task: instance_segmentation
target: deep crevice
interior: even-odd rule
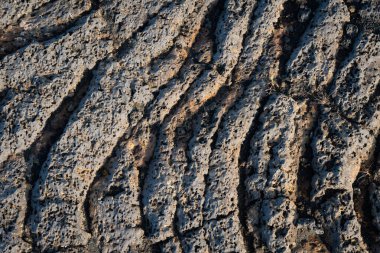
[[[214,7],[217,11],[211,13],[212,7],[206,16],[205,21],[200,30],[201,32],[198,34],[194,44],[196,44],[202,34],[201,34],[203,29],[209,30],[208,34],[215,34],[215,30],[217,26],[217,22],[224,8],[225,0],[219,0]],[[188,100],[186,93],[183,93],[177,103],[171,108],[170,108],[169,112],[165,117],[160,126],[156,125],[158,129],[157,133],[161,132],[162,127],[175,113],[178,109],[185,105]],[[204,74],[204,72],[208,70],[206,67],[211,66],[212,62],[207,64],[204,64],[202,69],[200,73],[197,77],[191,84],[190,86],[197,82],[198,78]],[[149,232],[149,222],[143,215],[142,220],[147,224],[146,228],[147,228]],[[146,166],[144,175],[146,174],[151,162],[150,160]],[[145,175],[140,181],[143,187],[145,183]],[[214,52],[216,49],[215,40],[212,39]],[[191,48],[189,55],[193,55],[193,48]],[[141,191],[141,206],[142,204],[143,191]],[[195,111],[194,115],[197,113]]]
[[[154,147],[152,156],[150,158],[146,163],[144,167],[140,168],[140,177],[139,181],[140,189],[140,194],[139,198],[141,210],[142,223],[142,227],[146,236],[149,235],[150,227],[149,222],[146,218],[143,211],[143,192],[145,181],[146,176],[148,172],[149,167],[153,158],[156,147]],[[161,132],[162,125],[173,115],[175,115],[175,111],[176,111],[186,102],[185,95],[185,91],[180,97],[180,98],[175,105],[171,107],[169,111],[162,121],[163,122],[156,122],[152,127],[152,133],[155,137],[156,135]],[[208,21],[209,17],[206,17],[204,22],[200,29],[200,31],[196,37],[192,47],[189,50],[188,56],[191,60],[187,63],[191,64],[191,61],[194,61],[193,56],[196,52],[195,52],[193,47],[197,44],[200,38],[203,29],[207,29]],[[188,64],[184,64],[178,72],[172,79],[181,79],[184,74],[182,70],[188,66]],[[144,113],[144,117],[148,117],[152,109],[151,107],[154,103],[150,104],[152,105],[147,106]],[[160,89],[154,93],[157,98],[161,93],[160,91],[165,89],[169,83],[169,82],[165,85],[160,87]],[[197,76],[198,77],[204,73],[205,69],[203,66],[202,69]],[[196,82],[197,78],[188,86],[190,87]],[[158,140],[158,137],[155,138]]]
[[[151,252],[154,253],[161,253],[162,251],[160,247],[160,243],[154,243],[156,244],[152,244],[151,247]]]
[[[339,43],[339,47],[335,57],[336,60],[333,78],[331,80],[326,86],[326,96],[328,99],[330,105],[334,105],[334,98],[331,96],[332,90],[336,84],[337,75],[347,62],[350,58],[355,50],[358,43],[363,32],[363,27],[359,11],[362,7],[362,3],[359,1],[355,1],[343,0],[348,9],[350,14],[350,21],[345,23],[343,26],[343,35]],[[346,117],[338,106],[335,111],[352,124],[356,125],[361,124],[353,119]],[[354,12],[349,11],[351,6],[353,6],[355,10]]]
[[[91,3],[92,7],[88,10],[83,12],[80,16],[75,19],[71,20],[64,24],[53,26],[48,28],[44,27],[37,28],[33,30],[27,32],[27,37],[23,39],[25,39],[25,43],[16,44],[14,38],[10,41],[0,41],[0,46],[6,49],[0,51],[0,61],[5,57],[12,54],[16,53],[18,50],[27,48],[31,43],[36,42],[43,43],[47,43],[51,40],[56,40],[60,38],[69,33],[71,33],[81,28],[85,23],[88,17],[99,9],[100,5],[99,0],[93,0]],[[39,11],[43,8],[46,8],[46,5],[54,5],[55,0],[45,4],[35,11]],[[15,33],[14,36],[18,36],[23,31],[16,31],[16,35]],[[43,31],[47,29],[47,31]],[[33,13],[30,14],[33,15]]]
[[[4,88],[0,93],[0,115],[4,113],[1,112],[4,107],[5,106],[6,106],[8,102],[12,100],[15,95],[15,92],[10,88]],[[2,115],[3,120],[5,118],[5,114],[4,116]],[[0,136],[2,135],[2,131],[0,131]],[[2,121],[1,119],[0,122]],[[0,126],[1,128],[1,124]]]
[[[178,221],[179,219],[177,214],[178,204],[177,202],[174,214],[173,223],[173,232],[174,236],[178,239],[180,248],[183,253],[182,236],[182,235],[180,231],[179,230]]]
[[[345,189],[341,189],[329,188],[330,189],[326,189],[323,195],[315,199],[315,201],[317,205],[321,205],[332,198],[336,197],[337,196],[346,192],[346,190]]]
[[[306,218],[310,218],[310,214],[307,209],[312,207],[311,198],[310,194],[312,190],[312,179],[314,175],[314,171],[312,165],[314,157],[313,145],[312,145],[315,133],[319,125],[319,119],[318,121],[319,112],[318,105],[316,105],[316,111],[314,116],[313,114],[313,121],[305,143],[303,148],[303,152],[301,156],[300,161],[299,167],[297,175],[297,198],[296,203],[297,209],[298,219]],[[312,104],[308,106],[313,106]]]
[[[350,55],[355,48],[356,41],[359,37],[363,30],[363,28],[360,15],[359,16],[359,11],[362,7],[361,1],[354,1],[344,0],[345,3],[349,11],[350,15],[350,21],[344,24],[343,31],[343,36],[339,44],[339,48],[336,57],[336,74],[342,65]],[[354,7],[354,11],[352,12],[350,7]]]
[[[173,2],[169,2],[162,6],[161,6],[159,10],[155,13],[149,15],[143,23],[143,24],[138,27],[132,34],[129,38],[120,45],[115,53],[117,61],[118,60],[119,60],[126,56],[133,47],[133,43],[135,43],[138,35],[151,25],[155,23],[157,18],[158,18],[158,15],[166,9],[168,9],[175,5],[175,3]]]
[[[353,184],[353,196],[354,208],[356,215],[357,219],[361,226],[361,234],[364,241],[367,245],[372,251],[372,252],[376,252],[376,250],[379,246],[380,236],[379,237],[380,232],[373,223],[374,217],[371,210],[372,210],[370,195],[370,187],[374,182],[374,175],[377,169],[377,160],[380,155],[380,135],[378,135],[376,139],[374,150],[370,157],[368,161],[361,165],[361,168]]]
[[[214,102],[214,100],[218,101],[218,100],[229,97],[226,94],[232,92],[231,89],[235,88],[239,92],[242,87],[239,87],[238,84],[235,84],[230,87],[223,86],[217,93],[213,99],[209,100],[210,103]],[[247,25],[247,31],[243,34],[242,45],[244,46],[249,35],[250,27],[251,23],[255,21],[253,17],[258,5],[256,4],[252,9],[251,13],[249,15],[249,21]],[[206,189],[208,185],[209,177],[207,172],[204,176],[204,181],[205,187],[203,199],[205,200],[202,206],[202,214],[205,209],[206,197],[206,193],[207,193]],[[215,151],[216,147],[215,146],[217,142],[218,135],[218,131],[215,131],[211,138],[210,149]],[[243,232],[244,240],[249,241],[249,236],[246,232],[246,226],[245,228],[242,222],[241,223],[243,226]],[[230,77],[234,76],[236,73],[236,67],[238,66],[238,62],[232,69]],[[225,66],[219,66],[218,64],[217,69],[218,73],[220,72],[224,72]],[[246,241],[247,249],[249,252],[253,252],[253,249]],[[222,116],[219,124],[223,123],[223,119],[229,110]],[[233,103],[228,108],[232,108],[238,99],[235,99]],[[244,49],[239,52],[238,60],[239,59]],[[239,194],[240,184],[237,189],[238,191],[238,200],[239,198]],[[214,47],[214,56],[216,52],[216,47]],[[216,29],[217,22],[213,28]],[[223,1],[223,8],[226,3]],[[203,224],[205,222],[204,217],[202,223]],[[210,154],[209,161],[211,157],[212,151]],[[214,37],[215,35],[215,29],[214,31]],[[214,42],[217,40],[214,38]],[[240,168],[239,164],[237,168]],[[240,211],[239,213],[239,219],[240,217]],[[219,15],[223,12],[220,10],[221,13]],[[207,104],[204,105],[207,106]],[[209,248],[209,244],[208,245]]]
[[[144,165],[146,165],[138,168],[139,174],[139,198],[138,196],[140,210],[141,220],[141,228],[143,229],[144,233],[145,236],[148,237],[150,233],[150,227],[149,220],[145,217],[144,210],[144,200],[143,202],[144,194],[144,189],[145,181],[148,171],[149,167],[151,163],[154,158],[155,152],[157,147],[157,143],[159,139],[157,136],[159,133],[161,127],[160,127],[156,124],[151,127],[150,137],[152,141],[152,145],[151,149],[152,151],[149,157],[146,157],[146,161]],[[153,245],[152,244],[152,249],[154,249]]]
[[[249,129],[241,146],[240,151],[238,162],[239,174],[238,199],[239,219],[243,229],[242,229],[248,252],[255,252],[254,247],[254,239],[253,234],[250,234],[248,230],[247,217],[247,193],[245,187],[245,182],[248,176],[248,163],[249,157],[251,153],[251,142],[260,124],[259,119],[263,112],[265,106],[269,99],[269,96],[261,98],[259,107],[257,111]]]
[[[153,153],[150,157],[146,157],[147,160],[146,163],[149,164],[138,168],[139,172],[140,195],[139,197],[142,221],[142,225],[141,226],[144,231],[144,233],[146,236],[149,229],[149,225],[147,221],[144,217],[143,207],[142,202],[142,195],[143,187],[147,170],[147,167],[149,167],[150,160],[153,156]],[[117,58],[121,57],[127,53],[126,51],[131,39],[132,40],[135,40],[138,33],[143,31],[149,26],[149,22],[147,22],[134,33],[118,50],[116,54]],[[152,109],[152,106],[159,96],[162,90],[164,90],[170,82],[170,81],[166,84],[161,86],[154,94],[154,99],[145,107],[142,118],[148,118]],[[105,171],[107,171],[106,167],[102,166],[97,173],[90,187],[88,192],[91,192],[93,190],[93,186],[99,181],[106,175]],[[126,139],[129,134],[128,130],[124,135],[114,147],[115,150],[112,154],[108,159],[112,159],[115,155],[116,149],[120,148],[120,143]],[[156,136],[158,132],[159,127],[157,123],[151,126],[151,135]],[[130,132],[136,135],[142,120],[139,120]],[[178,79],[183,69],[185,64],[184,64],[177,73],[171,80]],[[168,55],[173,47],[169,49],[169,52],[164,52],[157,57],[158,60]],[[89,210],[90,209],[88,197],[87,195],[85,203],[85,209]],[[155,15],[156,16],[164,9],[171,5],[169,4],[162,7]],[[174,106],[167,115],[170,115],[172,111],[177,106]],[[91,220],[89,213],[89,211],[85,211],[89,215],[87,220]],[[122,191],[122,188],[117,191]],[[153,151],[155,148],[153,146]],[[132,122],[132,120],[129,121]]]
[[[318,2],[313,0],[299,1],[301,0],[290,0],[285,3],[279,19],[275,26],[276,31],[275,36],[275,46],[279,48],[279,56],[277,56],[279,61],[279,71],[277,83],[278,87],[282,87],[285,83],[287,87],[291,84],[286,81],[287,72],[286,74],[286,67],[294,51],[299,45],[300,41],[302,38],[314,17],[315,11],[318,7]]]
[[[224,86],[218,90],[217,94],[213,98],[209,100],[201,107],[199,111],[209,111],[206,109],[211,107],[210,106],[214,103],[218,104],[223,102],[228,96],[227,93],[231,92],[231,88],[229,87]],[[210,184],[209,181],[209,168],[207,171],[203,176],[204,189],[203,194],[203,202],[201,210],[202,216],[202,225],[204,224],[205,220],[203,216],[205,208],[206,203],[206,199],[207,189]],[[213,127],[217,129],[216,130],[212,135],[211,137],[210,148],[211,151],[208,158],[208,163],[211,159],[212,153],[212,151],[216,149],[216,146],[218,134],[218,130],[222,122],[222,118],[219,122],[219,124],[216,120],[217,125]],[[215,108],[212,109],[209,115],[209,119],[211,123],[214,117],[215,119]]]
[[[211,24],[211,29],[210,27],[211,33],[211,35],[214,46],[212,55],[215,56],[217,52],[217,47],[214,45],[217,45],[217,28],[220,19],[222,18],[227,0],[218,0],[217,3],[214,8],[213,12],[210,13],[210,15],[209,19]]]
[[[83,209],[86,220],[87,232],[93,235],[92,222],[93,218],[91,215],[91,207],[92,209],[90,198],[92,193],[96,190],[94,187],[102,178],[109,175],[109,171],[108,167],[110,166],[112,159],[116,157],[116,153],[121,146],[121,143],[127,139],[128,137],[136,128],[129,131],[124,132],[113,147],[111,152],[109,156],[104,159],[103,163],[97,171],[94,178],[88,188],[83,205]],[[113,190],[111,187],[111,191],[105,193],[105,196],[115,196],[125,191],[122,187],[115,187]]]
[[[24,226],[28,227],[28,222],[33,211],[32,204],[32,192],[39,177],[41,169],[48,158],[49,153],[52,147],[59,139],[63,133],[71,117],[77,110],[80,104],[85,97],[89,89],[91,81],[93,77],[93,69],[97,69],[98,63],[92,70],[85,69],[81,80],[72,94],[65,97],[59,106],[51,115],[47,121],[40,135],[24,153],[25,161],[27,161],[29,165],[29,172],[26,180],[30,185],[31,188],[27,194],[27,208],[24,222]],[[32,240],[33,250],[37,250],[37,246],[33,235],[30,235]],[[24,238],[29,236],[24,234]]]

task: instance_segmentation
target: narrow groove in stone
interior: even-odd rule
[[[357,218],[361,226],[361,234],[364,241],[372,252],[376,251],[377,238],[380,232],[373,223],[374,218],[375,218],[372,214],[372,209],[370,197],[370,187],[374,182],[374,175],[378,169],[377,166],[377,161],[380,156],[380,133],[376,138],[372,155],[366,163],[362,165],[360,170],[353,184],[353,193],[354,207]]]
[[[170,2],[166,4],[160,7],[160,8],[157,12],[152,14],[148,16],[144,23],[139,26],[133,33],[130,37],[130,38],[124,41],[117,50],[115,54],[117,59],[119,60],[126,56],[131,48],[132,43],[136,41],[138,35],[149,27],[156,22],[156,20],[161,12],[165,11],[166,9],[170,9],[176,3],[172,2]],[[181,0],[182,2],[185,0]]]
[[[154,158],[154,154],[157,147],[158,139],[159,132],[161,127],[157,125],[153,125],[151,131],[151,136],[155,136],[154,139],[153,146],[151,147],[153,151],[151,156],[146,160],[145,166],[140,167],[139,170],[139,194],[139,201],[141,220],[141,226],[143,230],[146,237],[149,237],[150,231],[150,227],[148,219],[145,217],[144,210],[144,200],[143,202],[144,194],[143,196],[144,191],[144,187],[148,170]],[[152,246],[152,251],[154,248],[154,243]]]
[[[5,208],[0,214],[0,252],[45,252],[232,252],[378,252],[380,248],[380,152],[379,117],[380,87],[378,75],[378,3],[370,0],[252,0],[150,0],[146,1],[94,0],[40,0],[0,8],[0,21],[6,29],[0,35],[0,154],[4,151],[0,168],[0,201]]]
[[[142,194],[147,168],[149,165],[153,156],[146,157],[148,166],[145,166],[138,168],[139,172],[140,198],[139,196],[140,206],[139,204],[142,220],[141,226],[146,236],[148,235],[149,225],[144,217],[142,197]],[[91,231],[91,221],[90,208],[91,208],[89,200],[90,193],[94,185],[103,178],[106,173],[103,172],[107,170],[105,166],[109,162],[105,162],[101,168],[96,175],[89,188],[84,205],[87,218],[88,222],[88,230]],[[153,109],[152,107],[157,100],[158,97],[162,90],[166,89],[170,81],[180,78],[179,76],[185,67],[186,64],[184,63],[173,77],[165,84],[160,86],[158,90],[154,94],[154,99],[144,108],[143,118],[149,117],[150,114]],[[116,149],[120,148],[120,143],[126,139],[130,135],[135,136],[138,132],[138,130],[141,124],[142,120],[140,120],[134,128],[129,132],[127,131],[123,137],[119,139],[118,143],[115,146],[111,156],[106,160],[108,161],[115,156]],[[127,52],[122,53],[123,49],[125,52],[125,46],[130,43],[129,40],[135,40],[138,33],[143,31],[148,27],[148,23],[139,28],[124,45],[121,46],[116,54],[119,57]],[[174,47],[174,46],[164,52],[154,59],[152,59],[152,63],[156,59],[161,59],[166,58]],[[153,134],[151,135],[157,135],[158,131],[158,123],[154,124],[156,125],[151,126]],[[184,59],[184,62],[187,62],[190,55],[188,52],[186,59]],[[166,8],[169,6],[164,6],[161,10]],[[191,52],[192,47],[187,50]],[[176,107],[176,105],[170,109],[172,110]],[[167,115],[171,115],[170,111]],[[153,151],[155,148],[153,146]]]
[[[172,225],[173,227],[174,238],[175,237],[178,239],[180,247],[181,252],[183,252],[182,238],[182,234],[179,230],[178,225],[178,219],[177,212],[178,208],[178,204],[177,202],[174,214],[173,223]]]
[[[343,29],[343,35],[341,40],[339,43],[339,47],[338,51],[336,55],[336,60],[335,69],[333,77],[330,82],[326,86],[326,92],[330,101],[330,104],[332,104],[333,98],[330,96],[332,88],[336,82],[336,77],[339,72],[347,61],[352,57],[352,54],[355,50],[358,42],[363,33],[363,27],[362,23],[361,18],[358,12],[360,9],[362,4],[358,1],[354,1],[344,0],[344,2],[349,10],[351,3],[356,9],[355,13],[350,12],[350,21],[344,24]],[[338,113],[348,121],[352,124],[361,124],[345,116],[343,112],[338,108],[337,109]],[[348,34],[347,30],[349,26],[356,27],[357,31],[353,34]]]
[[[40,30],[43,30],[43,26],[42,28],[27,32],[31,34],[26,43],[20,46],[16,46],[11,49],[7,50],[0,54],[0,61],[5,57],[9,55],[13,54],[20,50],[27,48],[31,43],[38,42],[43,44],[48,43],[52,40],[57,40],[62,37],[79,29],[84,25],[88,17],[89,17],[99,9],[100,5],[98,0],[94,0],[90,9],[83,12],[80,16],[73,20],[72,20],[65,24],[57,26],[54,31],[53,31],[48,35],[36,36],[36,34],[39,34]],[[45,4],[38,9],[40,9],[48,4],[54,4],[55,0]],[[2,46],[1,41],[0,44]]]
[[[303,152],[300,158],[300,163],[297,176],[297,199],[296,203],[297,207],[298,218],[310,218],[311,214],[308,210],[313,208],[313,203],[311,203],[312,179],[314,175],[313,166],[314,153],[313,146],[314,137],[318,127],[319,127],[319,121],[318,119],[319,115],[318,104],[313,104],[308,107],[316,106],[316,112],[313,118],[313,122],[310,130],[304,147]]]
[[[102,176],[107,174],[108,169],[107,169],[110,163],[110,162],[116,155],[117,150],[128,135],[129,131],[126,131],[117,141],[112,150],[110,154],[104,161],[96,173],[94,178],[89,186],[89,187],[86,193],[85,199],[83,203],[83,208],[86,220],[86,224],[87,230],[88,233],[93,234],[92,227],[92,222],[93,218],[92,218],[90,210],[91,210],[90,197],[92,190],[94,186],[100,179]]]
[[[228,0],[217,0],[217,2],[214,8],[214,12],[211,12],[210,14],[211,16],[209,17],[211,24],[211,35],[214,46],[213,49],[213,56],[215,55],[217,51],[217,47],[215,46],[217,41],[216,30],[217,32],[217,26],[219,22],[219,21],[223,15],[226,7],[227,7],[226,4]]]
[[[72,115],[76,113],[77,109],[86,95],[93,77],[93,71],[97,68],[98,64],[96,64],[94,68],[90,70],[86,69],[81,80],[72,95],[65,97],[60,105],[55,112],[52,113],[47,121],[43,130],[39,137],[34,142],[24,153],[25,160],[29,163],[29,175],[27,179],[31,187],[27,194],[28,198],[27,210],[24,222],[25,226],[28,226],[28,222],[30,217],[33,212],[32,201],[32,192],[39,177],[41,169],[47,159],[51,148],[59,139],[63,133]],[[36,244],[32,235],[33,247],[36,250]]]
[[[246,243],[247,251],[251,253],[256,252],[254,251],[253,236],[248,231],[246,206],[247,198],[246,194],[245,183],[247,176],[247,163],[249,158],[250,152],[250,145],[253,137],[257,128],[258,120],[259,115],[261,115],[264,106],[266,102],[267,98],[262,99],[264,102],[260,105],[255,117],[249,129],[241,146],[240,151],[238,164],[239,174],[238,197],[238,201],[239,219],[241,224],[243,228],[243,233]]]
[[[279,73],[277,83],[278,87],[282,87],[282,82],[288,82],[286,79],[287,74],[286,67],[289,62],[291,56],[296,48],[300,46],[300,41],[305,34],[305,32],[309,26],[314,17],[315,11],[318,7],[318,1],[310,0],[303,2],[295,0],[290,0],[284,3],[284,8],[282,11],[281,16],[276,25],[275,43],[278,48],[279,46],[279,56],[277,56],[279,61]],[[288,83],[285,85],[289,86],[292,84]],[[311,14],[306,15],[307,11]]]

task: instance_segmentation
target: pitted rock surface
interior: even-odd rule
[[[380,252],[380,0],[56,0],[3,0],[0,8],[0,252],[276,252]]]

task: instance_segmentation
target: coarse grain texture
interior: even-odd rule
[[[3,0],[0,8],[0,252],[108,252],[184,252],[380,252],[380,0],[374,0],[33,0]]]

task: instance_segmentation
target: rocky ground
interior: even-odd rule
[[[2,0],[0,9],[0,252],[325,252],[380,252],[380,0],[40,0]]]

